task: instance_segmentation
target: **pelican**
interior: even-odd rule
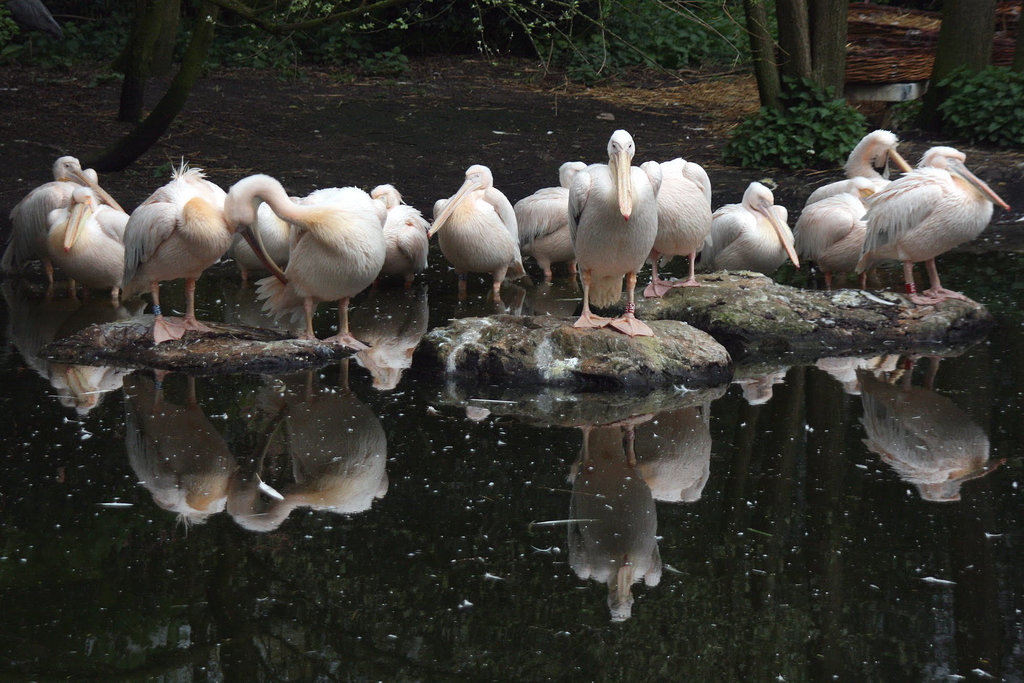
[[[84,186],[74,189],[71,208],[59,208],[52,211],[49,216],[48,252],[52,262],[63,270],[71,280],[71,294],[74,295],[74,282],[78,281],[88,288],[110,288],[112,302],[117,305],[124,268],[124,235],[129,216],[124,211],[101,203],[92,189]]]
[[[660,166],[662,181],[657,197],[658,211],[658,226],[657,237],[650,255],[652,266],[652,281],[644,291],[644,296],[649,298],[662,296],[673,287],[700,286],[695,277],[696,252],[701,250],[711,229],[712,217],[710,180],[704,169],[698,164],[678,158],[662,163],[651,161],[640,165],[646,170],[650,164]],[[687,279],[671,282],[661,279],[658,274],[659,260],[664,257],[668,260],[677,255],[689,256],[689,275]]]
[[[862,178],[870,181],[874,193],[884,189],[890,182],[886,176],[876,170],[880,167],[888,171],[888,161],[892,160],[905,174],[913,169],[896,150],[899,140],[894,133],[884,130],[876,130],[863,137],[851,152],[844,167],[847,179],[830,183],[816,189],[806,200],[805,208],[810,205],[827,197],[842,193],[849,193],[855,186],[852,182],[855,178]]]
[[[636,427],[635,448],[638,454],[638,471],[650,489],[654,499],[671,502],[695,502],[699,500],[709,478],[712,444],[709,420],[712,405],[708,402],[700,405],[684,407],[659,413],[650,422]]]
[[[266,205],[261,205],[257,212],[257,219],[252,231],[259,233],[259,238],[263,245],[267,256],[276,264],[282,267],[288,263],[291,226],[279,217]],[[249,272],[266,270],[265,261],[241,234],[236,233],[228,255],[234,258],[240,272],[243,285],[248,283]]]
[[[779,268],[788,257],[799,269],[799,260],[793,246],[793,235],[786,222],[788,213],[784,206],[775,205],[772,192],[760,182],[752,182],[745,191],[740,204],[728,204],[717,209],[712,216],[712,228],[701,254],[701,267],[705,270],[747,270],[770,274]]]
[[[608,164],[594,164],[576,173],[570,188],[569,201],[569,225],[583,285],[582,313],[574,326],[596,328],[608,325],[630,336],[654,336],[651,328],[634,316],[636,275],[650,254],[657,236],[658,207],[657,200],[661,179],[658,169],[643,169],[630,165],[635,153],[634,140],[626,130],[615,130],[608,142]],[[613,320],[591,314],[590,302],[599,307],[612,305],[621,297],[622,279],[625,274],[628,302],[623,316]]]
[[[938,359],[934,358],[924,387],[912,387],[911,382],[913,362],[908,360],[904,369],[902,386],[883,380],[870,370],[858,369],[863,409],[862,423],[866,433],[865,446],[893,468],[902,480],[915,485],[922,499],[933,502],[950,502],[960,500],[962,483],[984,476],[1004,463],[1004,459],[990,461],[989,456],[989,441],[983,429],[949,399],[932,390]]]
[[[132,212],[125,229],[125,258],[122,288],[125,296],[149,286],[152,295],[154,320],[153,334],[155,343],[181,338],[186,330],[205,331],[210,329],[196,320],[194,297],[196,281],[205,269],[217,262],[230,247],[234,230],[225,223],[223,212],[225,193],[220,187],[207,180],[201,169],[191,168],[184,162],[172,174],[171,181],[156,191]],[[163,318],[159,298],[159,282],[178,278],[186,278],[186,313],[182,321]]]
[[[37,187],[26,195],[11,211],[12,236],[0,262],[0,269],[6,273],[15,273],[21,270],[26,262],[36,259],[41,260],[49,283],[53,284],[53,269],[47,248],[49,229],[49,215],[52,210],[70,207],[74,190],[79,187],[90,187],[102,202],[121,211],[121,207],[98,183],[98,176],[93,169],[82,169],[78,159],[71,156],[62,156],[55,161],[52,171],[54,180]]]
[[[440,249],[457,272],[459,297],[466,298],[466,273],[492,273],[494,292],[496,297],[508,272],[514,279],[525,274],[519,245],[518,228],[514,209],[505,195],[494,187],[492,174],[488,166],[472,165],[466,171],[464,183],[451,198],[435,203],[435,218],[428,234],[430,238],[444,227],[449,227],[439,237]]]
[[[937,256],[979,235],[991,221],[994,202],[1008,211],[1009,206],[985,183],[966,168],[964,153],[950,147],[935,147],[926,152],[918,168],[892,182],[885,190],[872,196],[867,213],[867,233],[856,270],[862,272],[880,260],[895,259],[902,261],[906,291],[914,304],[934,304],[951,298],[966,299],[963,294],[942,288],[935,262]],[[925,261],[931,287],[918,295],[913,277],[913,264],[920,261]]]
[[[540,189],[513,205],[519,230],[521,254],[532,256],[542,268],[546,281],[552,281],[551,264],[567,262],[571,275],[576,275],[576,260],[569,229],[567,212],[569,189],[572,180],[577,172],[586,168],[586,164],[580,161],[571,161],[561,165],[559,171],[559,186]]]
[[[824,273],[826,288],[831,289],[833,273],[852,272],[859,258],[867,229],[865,200],[873,194],[875,185],[871,180],[859,176],[850,179],[847,191],[827,197],[806,206],[797,221],[794,230],[796,251],[799,256],[814,261]],[[860,287],[865,288],[866,273],[861,273]]]
[[[396,388],[405,370],[411,367],[414,350],[428,330],[429,310],[425,287],[417,292],[410,292],[395,289],[370,292],[367,303],[374,313],[363,318],[361,326],[352,325],[360,339],[366,340],[371,347],[354,355],[356,362],[370,372],[375,390],[390,391]]]
[[[427,234],[429,225],[418,209],[404,203],[399,192],[390,184],[376,186],[370,193],[372,198],[383,202],[387,210],[387,214],[383,229],[386,246],[386,256],[380,275],[398,275],[403,277],[406,289],[411,287],[416,273],[426,270],[429,245]]]
[[[266,301],[265,308],[278,316],[288,314],[295,318],[305,315],[306,326],[301,338],[315,341],[313,317],[318,301],[338,301],[339,332],[323,341],[360,350],[368,347],[348,333],[348,301],[374,281],[384,263],[386,251],[383,229],[386,211],[364,191],[354,187],[329,188],[316,191],[298,202],[292,200],[278,181],[267,175],[258,174],[244,178],[230,187],[225,204],[225,217],[232,230],[242,229],[244,235],[256,219],[259,205],[264,202],[281,218],[293,226],[289,261],[282,277],[263,278],[258,284],[258,297]]]

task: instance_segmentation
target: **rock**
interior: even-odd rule
[[[155,345],[152,339],[152,316],[146,315],[124,321],[90,326],[70,336],[51,343],[44,351],[49,359],[60,362],[90,365],[165,369],[205,375],[244,372],[276,374],[320,366],[351,354],[350,349],[314,341],[290,339],[283,333],[240,325],[205,322],[213,331],[209,333],[187,332],[184,338]]]
[[[747,362],[787,356],[787,360],[813,360],[821,356],[883,351],[918,351],[941,345],[964,345],[980,341],[994,325],[994,319],[984,306],[973,301],[950,300],[934,306],[912,306],[904,296],[890,292],[865,293],[859,290],[845,289],[831,291],[805,290],[782,285],[765,276],[749,272],[722,272],[701,276],[701,287],[673,289],[661,299],[647,299],[637,305],[637,316],[646,321],[665,319],[684,321],[710,334],[728,350],[734,360]]]
[[[631,338],[609,329],[574,329],[571,320],[544,316],[497,315],[484,318],[464,318],[428,333],[416,353],[424,362],[442,366],[446,378],[462,384],[489,384],[540,385],[598,389],[659,387],[681,385],[692,388],[714,386],[728,381],[731,375],[731,360],[724,348],[708,335],[680,321],[660,320],[651,324],[656,336]]]

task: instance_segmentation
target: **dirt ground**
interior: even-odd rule
[[[811,188],[842,176],[840,170],[789,172],[732,168],[721,163],[719,154],[728,131],[744,116],[758,109],[756,89],[749,74],[693,75],[684,81],[656,74],[635,74],[614,84],[588,88],[542,70],[532,62],[455,57],[414,62],[408,75],[398,79],[353,79],[344,72],[304,71],[299,79],[265,71],[236,70],[207,74],[196,86],[185,109],[159,143],[126,171],[102,175],[101,182],[129,211],[169,178],[169,166],[184,160],[207,171],[209,178],[225,188],[248,174],[260,172],[276,176],[292,194],[301,195],[320,187],[356,185],[368,190],[379,183],[392,182],[409,202],[428,215],[434,201],[456,191],[469,164],[482,163],[491,167],[497,185],[513,202],[541,187],[557,184],[557,167],[566,160],[604,161],[608,137],[615,128],[629,129],[638,144],[636,162],[681,156],[704,165],[712,179],[715,206],[737,201],[751,179],[776,183],[776,201],[790,207],[791,223]],[[86,159],[129,130],[115,119],[120,84],[97,68],[54,73],[7,67],[0,72],[0,227],[9,230],[8,211],[25,193],[48,178],[55,157],[69,153]],[[1019,218],[1024,199],[1024,165],[1020,154],[973,148],[962,141],[903,138],[901,151],[913,161],[931,144],[953,144],[968,153],[968,163],[1015,207],[1009,214],[997,210],[996,221],[1005,225]],[[163,91],[154,84],[150,105]]]

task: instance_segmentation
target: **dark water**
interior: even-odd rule
[[[435,275],[416,292],[386,291],[360,297],[351,313],[354,333],[375,340],[382,353],[287,377],[166,375],[159,384],[153,373],[70,369],[42,361],[37,352],[48,339],[111,311],[101,298],[85,306],[20,298],[5,284],[0,500],[2,510],[0,676],[6,679],[250,680],[637,679],[736,680],[1024,678],[1024,579],[1022,478],[1024,317],[1015,276],[1021,257],[963,254],[942,259],[944,281],[989,304],[1001,321],[987,341],[940,361],[887,357],[844,363],[738,369],[738,383],[699,393],[677,388],[646,395],[585,396],[553,391],[511,398],[501,387],[463,391],[409,363],[408,351],[427,328],[459,315],[485,314],[499,307],[474,280],[469,303],[456,303],[450,273]],[[251,298],[228,269],[200,281],[200,317],[249,319]],[[578,294],[563,280],[548,288],[505,288],[505,305],[528,312],[572,310]],[[323,306],[317,324],[326,333],[335,313]],[[262,480],[284,500],[259,490]]]

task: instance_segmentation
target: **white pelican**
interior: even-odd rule
[[[576,275],[576,260],[568,223],[568,198],[571,181],[577,172],[586,168],[586,163],[572,160],[561,165],[559,171],[559,186],[540,189],[515,203],[514,209],[518,225],[521,251],[524,256],[532,256],[542,268],[546,282],[552,279],[551,264],[567,262],[571,275]]]
[[[153,333],[155,343],[181,338],[186,330],[205,331],[210,329],[195,319],[194,293],[196,281],[205,269],[217,262],[230,247],[234,231],[225,222],[223,211],[225,193],[220,187],[207,180],[201,169],[188,167],[186,162],[172,172],[172,180],[156,191],[132,212],[125,229],[125,262],[122,289],[126,297],[149,286],[153,301],[154,324]],[[186,278],[186,313],[182,321],[163,318],[159,299],[159,282],[180,278]]]
[[[425,287],[416,293],[397,289],[373,291],[368,297],[367,305],[373,312],[361,318],[361,325],[352,324],[354,334],[368,343],[370,348],[354,354],[355,361],[370,372],[375,390],[390,391],[396,388],[405,370],[411,367],[413,354],[420,341],[428,329],[429,310]]]
[[[388,212],[383,230],[387,251],[380,275],[398,275],[403,277],[406,289],[411,287],[416,273],[426,270],[429,245],[427,234],[429,224],[418,209],[404,203],[399,192],[390,183],[374,187],[369,196],[383,202]]]
[[[79,187],[74,190],[71,207],[54,209],[49,216],[48,252],[52,262],[63,270],[71,280],[71,292],[74,296],[74,282],[78,281],[87,288],[106,288],[110,290],[112,301],[117,305],[124,269],[124,235],[129,216],[122,210],[100,203],[93,190],[87,187]]]
[[[631,617],[633,603],[632,584],[642,581],[649,587],[660,583],[662,564],[657,538],[657,513],[652,493],[639,472],[632,446],[632,426],[616,425],[582,427],[583,443],[579,460],[573,468],[567,544],[570,565],[579,578],[597,581],[607,586],[607,598],[612,620],[619,623]]]
[[[775,205],[772,192],[760,182],[752,182],[745,191],[741,203],[724,205],[712,214],[712,228],[701,254],[701,269],[706,270],[747,270],[768,274],[774,273],[788,257],[799,269],[799,260],[793,246],[793,235],[787,224],[788,211],[783,206]]]
[[[225,205],[225,216],[229,227],[243,231],[255,221],[259,205],[264,202],[281,218],[292,225],[292,238],[289,261],[283,277],[264,278],[258,282],[258,296],[266,301],[265,308],[278,316],[290,314],[294,319],[305,315],[306,328],[301,338],[314,340],[313,315],[319,301],[338,301],[339,332],[323,341],[360,350],[368,348],[348,332],[348,301],[372,283],[383,265],[386,251],[383,228],[386,212],[383,206],[360,189],[353,187],[321,189],[298,202],[290,198],[278,181],[267,175],[258,174],[241,179],[230,188]]]
[[[569,201],[569,223],[583,286],[583,305],[581,317],[573,324],[577,327],[601,327],[609,325],[630,336],[642,335],[653,336],[652,329],[634,316],[636,274],[643,266],[650,253],[657,235],[658,206],[657,196],[661,181],[657,168],[646,170],[630,165],[636,151],[633,139],[626,130],[615,130],[608,143],[608,164],[594,164],[576,173],[570,188]],[[613,320],[594,315],[590,310],[590,302],[599,307],[612,305],[621,297],[623,276],[625,276],[628,301],[624,316]]]
[[[491,273],[493,277],[493,289],[496,297],[508,272],[514,279],[525,274],[520,251],[517,222],[513,207],[505,195],[494,187],[492,174],[488,166],[474,165],[467,169],[464,183],[451,198],[434,203],[435,216],[428,236],[432,236],[447,226],[446,230],[440,234],[439,243],[442,252],[455,269],[458,277],[459,298],[466,298],[466,273]]]
[[[15,273],[20,271],[26,262],[36,259],[41,260],[49,283],[53,283],[53,269],[47,249],[49,229],[49,213],[56,209],[70,207],[74,190],[82,186],[92,188],[101,201],[123,212],[120,206],[98,183],[98,176],[93,169],[82,169],[78,159],[71,156],[64,156],[57,159],[53,166],[53,181],[44,184],[29,192],[10,212],[12,227],[11,238],[0,263],[3,273]]]
[[[252,231],[259,233],[259,238],[263,245],[267,256],[281,268],[288,263],[291,228],[289,224],[277,216],[269,206],[261,205],[257,212],[257,219]],[[235,260],[240,272],[243,285],[248,283],[250,271],[266,271],[266,263],[242,235],[236,233],[228,254]]]
[[[646,169],[650,163],[660,166],[662,181],[657,197],[658,211],[658,226],[657,237],[650,255],[652,266],[652,281],[644,291],[644,297],[660,297],[673,287],[700,286],[695,277],[696,253],[703,248],[705,240],[711,229],[711,186],[709,177],[700,165],[677,158],[667,162],[646,162],[640,166]],[[689,275],[687,279],[672,282],[661,279],[658,274],[659,260],[664,257],[666,262],[676,255],[684,255],[689,257]]]
[[[933,365],[922,388],[911,386],[912,361],[907,361],[902,384],[885,381],[869,370],[857,370],[863,408],[862,422],[866,433],[865,446],[895,470],[901,479],[914,485],[923,499],[932,502],[950,502],[960,500],[962,483],[983,476],[1005,463],[1003,459],[992,461],[988,458],[990,445],[985,431],[952,401],[934,391],[932,386],[939,359],[932,358]]]
[[[867,230],[865,201],[874,191],[875,184],[867,178],[855,177],[849,180],[848,190],[822,199],[806,206],[797,221],[794,230],[795,246],[798,256],[814,261],[824,273],[826,288],[831,289],[833,273],[853,272],[858,260]],[[865,288],[866,273],[861,273],[860,287]]]
[[[806,201],[805,207],[823,199],[841,193],[849,193],[853,187],[851,181],[856,178],[862,178],[870,181],[874,193],[882,190],[890,182],[887,177],[875,169],[882,168],[888,172],[888,161],[892,160],[901,171],[908,172],[912,170],[910,166],[896,150],[899,140],[894,133],[884,130],[876,130],[863,137],[851,152],[844,167],[847,179],[826,184],[813,191]]]
[[[685,407],[659,413],[649,422],[636,427],[635,444],[638,462],[638,471],[650,489],[655,500],[674,502],[695,502],[699,500],[709,479],[712,444],[709,420],[711,412],[709,402],[701,405]]]
[[[856,269],[862,272],[880,260],[893,259],[902,261],[907,295],[916,304],[934,304],[950,298],[965,299],[964,295],[942,288],[935,262],[937,256],[979,235],[990,222],[995,202],[1008,211],[1009,206],[987,185],[965,167],[965,154],[951,147],[935,147],[926,152],[918,168],[894,181],[884,190],[871,197],[867,215],[867,234]],[[918,295],[913,277],[913,264],[920,261],[925,261],[931,287]]]

